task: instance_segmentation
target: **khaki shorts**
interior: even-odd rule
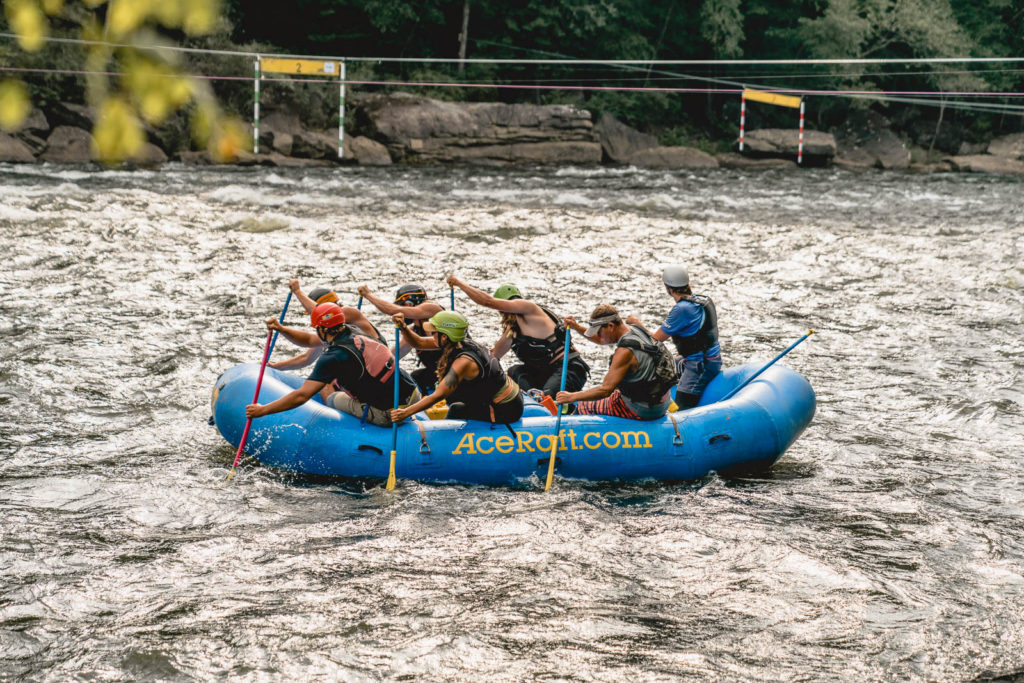
[[[344,392],[339,391],[329,395],[325,404],[338,410],[362,419],[366,409],[366,420],[374,425],[388,427],[392,424],[388,410],[376,408],[361,402]],[[418,389],[414,389],[407,402],[399,405],[401,409],[420,400],[422,396]]]

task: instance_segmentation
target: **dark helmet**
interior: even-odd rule
[[[327,287],[317,287],[309,292],[309,298],[318,304],[323,303],[337,303],[339,299],[336,293],[331,289]]]
[[[398,305],[407,306],[414,306],[418,305],[426,300],[427,296],[425,289],[421,285],[413,284],[407,284],[402,286],[398,289],[394,303]]]
[[[345,317],[344,312],[341,307],[333,303],[323,303],[316,306],[311,315],[312,319],[310,324],[315,328],[324,328],[328,329],[336,327],[345,323]]]

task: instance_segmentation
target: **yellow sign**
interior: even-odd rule
[[[338,63],[333,61],[323,61],[299,59],[263,58],[260,61],[261,70],[265,72],[304,75],[320,75],[337,76],[339,72]]]
[[[745,90],[743,96],[745,99],[784,107],[795,108],[799,108],[801,103],[801,98],[796,96],[781,95],[777,93],[752,90]]]
[[[531,432],[518,431],[515,439],[508,435],[496,436],[479,436],[471,432],[464,435],[452,453],[456,455],[463,453],[472,454],[489,454],[496,450],[501,453],[521,452],[550,452],[555,438],[552,434],[537,435],[536,440]],[[645,431],[611,432],[586,432],[579,434],[573,429],[559,431],[559,450],[595,450],[603,448],[613,449],[624,448],[652,448],[649,434]]]

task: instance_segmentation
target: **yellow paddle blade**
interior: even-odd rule
[[[555,438],[552,447],[549,463],[545,487],[544,488],[544,492],[550,489],[552,483],[555,461],[556,449],[557,451],[558,438]]]
[[[228,482],[232,480],[235,475],[235,468],[232,468],[227,476],[224,482]]]
[[[385,488],[389,491],[395,489],[396,480],[395,471],[396,451],[392,450],[390,454],[390,460],[389,473]]]

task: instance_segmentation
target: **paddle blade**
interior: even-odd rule
[[[558,438],[556,438],[552,447],[551,455],[549,461],[549,463],[544,491],[549,490],[552,484]]]
[[[389,474],[386,483],[386,490],[390,491],[395,488],[396,480],[395,469],[396,451],[392,449],[390,456]]]

